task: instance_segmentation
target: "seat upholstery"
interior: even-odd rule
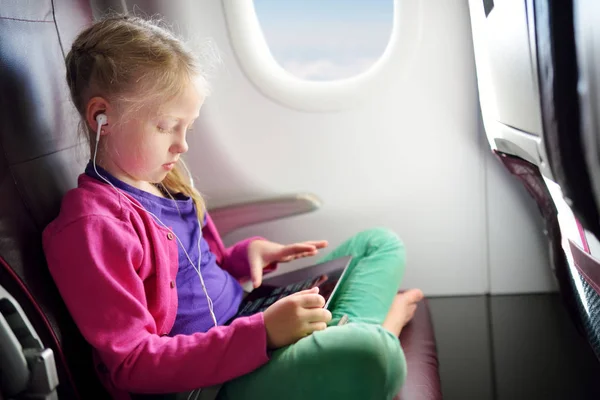
[[[434,332],[427,300],[425,299],[418,307],[413,320],[401,331],[400,340],[404,350],[407,362],[408,373],[406,382],[396,400],[442,400],[441,386],[439,374],[439,367]]]
[[[102,389],[93,377],[91,353],[69,315],[53,283],[46,267],[41,244],[41,232],[48,222],[57,215],[62,195],[75,184],[77,173],[84,167],[85,147],[81,145],[77,133],[77,115],[69,103],[68,92],[65,80],[64,46],[69,44],[78,30],[92,19],[88,4],[73,0],[54,2],[47,0],[32,2],[0,2],[0,190],[0,283],[22,306],[44,344],[54,350],[60,383],[58,390],[60,398],[77,398],[84,390],[101,395]],[[86,393],[85,398],[94,398]]]
[[[64,56],[76,33],[93,18],[88,1],[67,0],[20,2],[0,0],[0,157],[0,283],[21,305],[44,344],[54,350],[60,383],[58,393],[61,399],[81,398],[86,399],[109,398],[99,383],[92,368],[91,351],[70,317],[46,267],[41,244],[41,231],[57,215],[63,193],[75,186],[77,175],[82,171],[87,160],[87,147],[77,133],[78,122],[76,113],[70,102],[65,77]],[[401,393],[401,399],[439,399],[439,381],[433,333],[427,307],[421,306],[415,320],[406,328],[401,337],[406,353],[410,370],[407,384]]]
[[[540,100],[545,150],[555,180],[559,185],[579,223],[596,236],[600,238],[600,213],[595,198],[591,176],[597,174],[597,170],[587,169],[597,164],[586,164],[586,158],[591,160],[584,150],[589,143],[583,139],[587,136],[595,137],[597,128],[590,122],[598,111],[594,106],[597,96],[595,86],[589,84],[594,80],[586,63],[578,64],[577,52],[588,53],[597,46],[586,46],[582,36],[576,33],[589,28],[574,16],[575,2],[571,0],[556,2],[544,0],[536,2],[534,10]],[[597,273],[600,262],[592,256],[585,235],[580,232],[583,249],[570,244],[573,261],[566,260],[563,253],[555,263],[564,265],[564,273],[558,277],[564,300],[577,326],[584,334],[600,361],[600,277]]]
[[[600,233],[600,220],[589,173],[598,173],[587,168],[585,150],[585,129],[594,129],[586,123],[597,109],[590,104],[597,96],[593,85],[589,85],[589,72],[584,64],[578,65],[577,50],[585,53],[593,48],[585,46],[576,32],[584,28],[574,15],[575,4],[572,0],[556,1],[541,0],[535,2],[532,8],[535,32],[535,50],[539,79],[539,92],[546,163],[551,167],[554,182],[558,184],[578,222],[598,237]],[[600,265],[599,261],[592,256],[584,234],[580,233],[584,249],[571,245],[568,253],[572,253],[568,258],[563,247],[563,234],[560,230],[557,209],[537,166],[518,158],[499,153],[500,159],[509,171],[519,179],[536,201],[545,220],[552,257],[552,266],[565,306],[578,329],[588,341],[600,360],[600,276],[596,272]]]

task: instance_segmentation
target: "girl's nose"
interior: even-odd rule
[[[189,147],[188,145],[185,137],[179,137],[177,141],[172,145],[172,152],[178,154],[184,153],[188,151]]]

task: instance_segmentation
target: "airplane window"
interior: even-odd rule
[[[393,0],[254,0],[254,8],[267,43],[274,58],[286,71],[302,79],[316,81],[338,80],[352,77],[369,69],[383,53],[389,41],[393,23]]]

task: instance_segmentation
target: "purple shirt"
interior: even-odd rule
[[[157,217],[178,236],[194,265],[199,266],[208,293],[213,303],[213,309],[219,325],[223,324],[235,315],[242,300],[243,290],[239,282],[228,273],[217,265],[215,256],[210,250],[207,242],[201,236],[195,205],[192,199],[182,194],[174,195],[175,200],[157,196],[122,182],[100,167],[96,166],[99,173],[116,187],[126,192],[141,203],[143,207]],[[178,297],[178,307],[175,322],[168,336],[174,336],[178,334],[189,334],[208,331],[214,324],[210,314],[206,297],[197,272],[190,263],[180,244],[178,243],[179,266],[176,278],[176,282]],[[86,174],[104,182],[95,172],[91,161],[86,168]],[[200,243],[201,257],[199,257],[198,246],[199,235]]]

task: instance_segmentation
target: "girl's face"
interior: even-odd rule
[[[160,113],[155,113],[144,111],[139,115],[132,115],[124,122],[112,127],[105,137],[105,144],[102,155],[102,166],[115,177],[131,185],[147,191],[151,183],[160,183],[174,166],[181,154],[188,150],[186,136],[189,129],[197,117],[204,100],[194,84],[190,83],[180,94],[160,107]]]

